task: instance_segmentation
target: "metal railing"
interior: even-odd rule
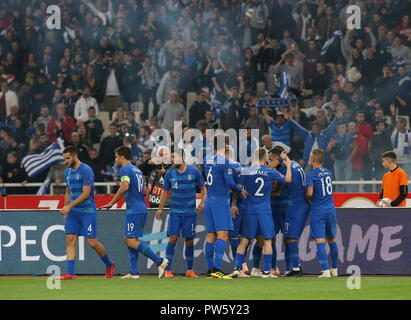
[[[44,184],[42,183],[28,183],[24,184],[20,183],[2,183],[1,185],[0,183],[0,188],[2,187],[9,188],[39,188]],[[106,194],[111,194],[114,187],[118,186],[121,184],[118,182],[95,182],[94,185],[96,187],[105,187],[106,189]],[[50,193],[48,194],[55,195],[54,190],[57,186],[57,188],[62,187],[66,187],[66,183],[62,183],[57,185],[56,183],[51,183],[50,186]]]

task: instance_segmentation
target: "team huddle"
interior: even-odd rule
[[[139,253],[145,256],[157,264],[159,277],[173,278],[172,264],[176,244],[180,235],[185,239],[186,277],[199,277],[194,271],[194,240],[196,236],[197,214],[204,214],[207,236],[204,248],[209,278],[230,279],[238,277],[257,277],[272,278],[281,275],[277,265],[276,235],[282,231],[285,245],[285,264],[284,277],[303,276],[299,260],[298,242],[310,214],[310,233],[317,245],[317,255],[322,271],[320,277],[338,276],[338,249],[336,241],[336,216],[333,196],[331,172],[323,167],[324,151],[316,149],[311,152],[310,164],[313,170],[306,176],[302,167],[296,162],[289,159],[282,147],[276,146],[268,154],[262,147],[255,151],[251,165],[247,167],[233,161],[232,150],[227,137],[220,135],[214,137],[214,151],[204,158],[205,179],[198,168],[185,164],[183,149],[171,150],[171,161],[173,168],[167,171],[156,217],[160,221],[166,201],[170,198],[170,203],[167,232],[169,238],[165,258],[161,258],[146,244],[138,240],[143,236],[147,213],[147,206],[144,198],[148,193],[142,172],[131,163],[131,150],[127,147],[120,147],[115,150],[115,161],[120,169],[121,185],[113,199],[100,209],[108,210],[124,196],[127,206],[124,225],[125,243],[129,251],[130,272],[121,278],[130,279],[139,278],[137,263]],[[94,200],[93,172],[86,164],[79,162],[76,149],[69,147],[62,152],[68,168],[65,173],[66,185],[65,205],[60,212],[64,215],[67,250],[67,273],[59,279],[75,279],[74,265],[76,254],[76,244],[78,236],[85,236],[89,244],[101,258],[106,268],[106,278],[113,278],[115,264],[109,258],[103,246],[97,239],[96,206]],[[226,243],[230,243],[235,262],[230,274],[221,271]],[[246,255],[251,243],[256,238],[252,253],[253,267],[249,274],[246,260]],[[325,247],[327,241],[330,247],[331,269]],[[196,206],[196,194],[199,189],[201,193],[200,205]],[[261,257],[264,268],[260,269]]]

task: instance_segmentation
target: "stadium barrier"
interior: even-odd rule
[[[64,205],[64,195],[52,196],[14,195],[9,196],[0,197],[0,210],[42,210],[46,209],[53,210],[61,209]],[[333,194],[335,205],[336,207],[347,208],[376,208],[376,203],[379,198],[379,193],[364,193],[360,194],[356,193],[335,193]],[[102,207],[113,199],[114,195],[96,195],[95,200],[97,208]],[[113,206],[113,209],[127,209],[123,198],[118,203]],[[411,194],[409,194],[405,204],[411,208]],[[200,194],[197,194],[197,206],[201,200]],[[146,198],[147,207],[149,207],[148,199]]]
[[[337,209],[337,241],[339,248],[340,274],[344,274],[349,266],[355,265],[359,267],[362,274],[411,275],[411,209],[400,209],[386,208],[384,209]],[[40,211],[35,214],[31,211],[1,211],[0,216],[0,275],[43,275],[50,265],[58,265],[64,273],[66,268],[64,225],[63,217],[55,211]],[[98,238],[106,248],[111,259],[116,262],[116,273],[124,274],[129,271],[128,251],[123,241],[124,235],[124,210],[98,211]],[[167,244],[166,228],[168,220],[168,210],[165,210],[161,221],[154,219],[155,209],[149,209],[143,241],[149,243],[152,249],[164,257]],[[104,274],[105,268],[97,254],[88,246],[86,240],[80,236],[76,266],[76,274]],[[319,274],[320,267],[316,257],[316,244],[310,238],[309,225],[304,229],[300,242],[300,257],[303,270],[308,274]],[[204,215],[198,215],[197,236],[194,242],[195,250],[194,271],[205,274],[206,266],[203,247],[206,237]],[[185,273],[184,242],[180,239],[176,247],[172,270],[177,274]],[[139,273],[144,274],[153,274],[157,272],[155,265],[144,256],[139,255]],[[233,267],[233,256],[227,243],[222,270],[231,271]],[[284,248],[281,233],[277,238],[277,246],[279,266],[283,271],[284,261]]]
[[[373,192],[378,192],[381,185],[381,181],[373,180],[351,180],[349,181],[333,181],[332,184],[336,186],[339,185],[345,186],[344,185],[350,186],[357,185],[358,187],[358,193],[364,193],[364,186],[371,186]],[[39,188],[44,184],[40,183],[27,183],[23,185],[20,183],[1,183],[0,188],[4,187],[5,188],[9,187],[18,188]],[[113,189],[119,186],[119,183],[115,182],[95,182],[94,185],[96,187],[104,187],[107,194],[111,194]],[[50,183],[50,193],[51,195],[55,194],[53,190],[57,187],[65,187],[65,183],[62,183],[57,186],[55,183]],[[407,182],[411,185],[411,180]]]

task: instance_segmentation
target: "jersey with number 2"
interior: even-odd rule
[[[307,187],[313,187],[313,195],[311,203],[311,208],[320,209],[334,207],[333,193],[332,180],[332,173],[325,168],[316,168],[307,175]]]

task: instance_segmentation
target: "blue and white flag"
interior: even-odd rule
[[[291,78],[285,71],[281,71],[281,88],[279,94],[280,98],[288,98],[288,89],[291,83]]]
[[[29,177],[34,177],[39,173],[45,170],[51,166],[57,163],[64,162],[63,153],[64,148],[64,144],[63,139],[59,137],[54,143],[47,148],[40,154],[30,155],[25,157],[22,162],[27,173]]]
[[[321,55],[325,55],[326,53],[333,43],[335,39],[336,38],[343,35],[342,31],[340,30],[338,30],[333,33],[333,34],[324,44],[321,50]]]
[[[36,196],[42,195],[46,195],[51,182],[51,180],[48,176],[47,178],[43,183],[42,185],[37,192]]]
[[[223,106],[221,102],[218,99],[216,88],[214,87],[210,95],[210,99],[211,111],[213,112],[214,116],[214,120],[219,117],[222,111]]]

